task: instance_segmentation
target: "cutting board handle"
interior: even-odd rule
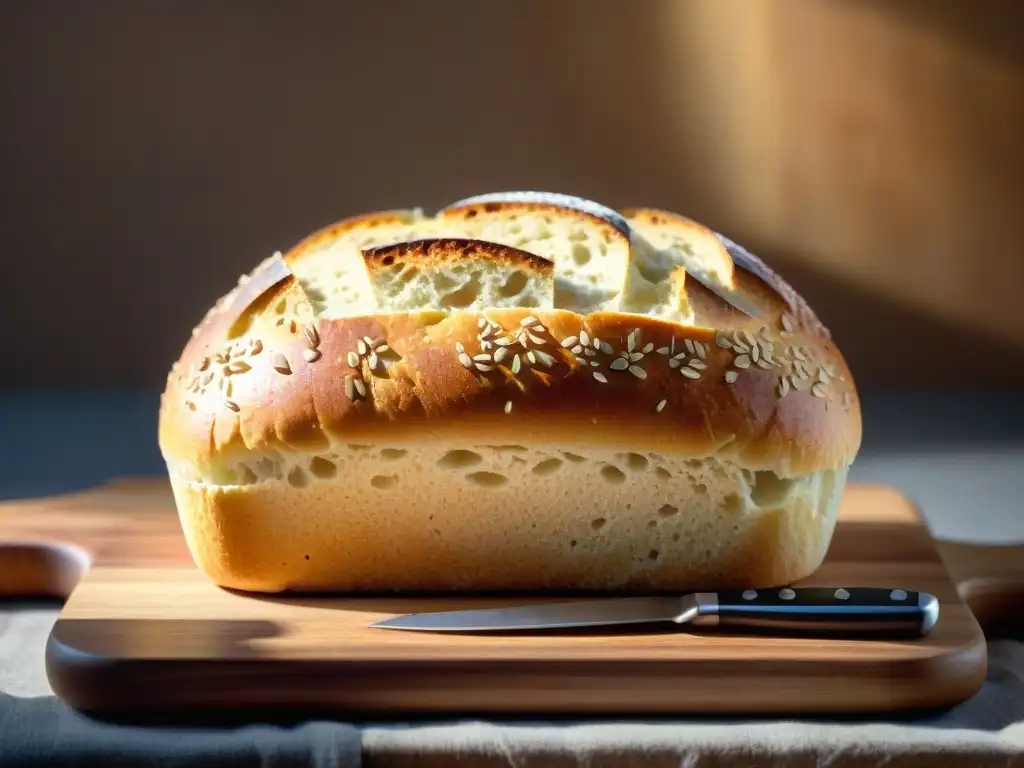
[[[1024,544],[999,546],[941,540],[937,541],[939,551],[963,599],[969,606],[989,638],[1004,637],[1024,638]]]
[[[175,530],[170,546],[166,546],[168,537],[149,529],[142,536],[125,520],[140,509],[151,507],[154,499],[171,501],[167,481],[161,478],[126,478],[114,478],[107,483],[60,495],[0,501],[0,599],[25,598],[68,598],[96,557],[104,566],[113,560],[122,565],[151,564],[167,551],[182,549],[180,530]],[[156,549],[147,541],[155,535],[159,542]]]
[[[91,558],[85,550],[75,545],[48,541],[0,542],[0,599],[51,598],[65,599],[69,596],[89,568]]]

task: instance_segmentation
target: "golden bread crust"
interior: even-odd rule
[[[567,443],[620,445],[625,451],[647,444],[654,450],[701,455],[726,450],[751,467],[792,475],[847,466],[857,453],[862,435],[859,402],[850,371],[834,343],[792,325],[792,332],[751,321],[698,286],[689,287],[693,303],[714,306],[727,327],[688,327],[621,313],[597,313],[586,317],[560,310],[490,310],[483,314],[423,312],[275,324],[274,306],[287,292],[301,290],[292,279],[272,287],[262,313],[237,339],[208,338],[225,323],[212,324],[190,342],[164,390],[160,420],[160,446],[169,460],[193,467],[198,478],[223,454],[277,450],[317,450],[332,442],[357,442],[371,436],[410,440],[473,429],[496,441],[522,442],[524,432],[538,431]],[[515,344],[489,349],[491,356],[482,360],[481,316],[500,328],[489,335]],[[583,355],[562,344],[585,335],[592,341]],[[387,345],[373,368],[367,340]],[[499,363],[493,359],[498,348],[507,350]],[[772,365],[762,362],[770,345]],[[704,358],[689,350],[700,343]],[[518,355],[519,373],[511,372]],[[522,328],[527,317],[538,321]]]
[[[169,469],[190,549],[203,571],[220,584],[246,589],[653,588],[779,583],[806,575],[820,563],[831,537],[836,497],[862,442],[860,405],[853,376],[820,320],[788,285],[743,267],[741,254],[725,281],[763,314],[760,319],[745,315],[677,268],[670,277],[696,319],[689,325],[628,312],[527,309],[381,311],[346,317],[323,316],[292,269],[342,233],[408,223],[418,213],[386,212],[347,219],[313,234],[286,254],[266,260],[217,304],[195,330],[168,377],[159,413],[159,445]],[[531,500],[518,471],[534,461],[536,487],[560,499],[526,533],[510,524],[504,544],[473,548],[458,530],[484,540],[497,523],[465,522],[470,510],[525,519],[546,508],[543,497]],[[448,239],[366,249],[370,269],[389,255],[419,249],[424,263],[449,261],[473,243]],[[627,492],[649,511],[662,537],[649,546],[637,522],[616,543],[602,526],[628,507]],[[424,503],[402,477],[420,478],[418,486],[447,501],[430,535],[412,525]],[[657,513],[689,497],[703,528],[669,530]],[[629,209],[627,216],[708,237],[706,227],[655,209]],[[573,490],[546,474],[554,466],[584,484],[584,466],[611,483],[602,493]],[[480,252],[550,272],[550,260],[487,243]],[[444,481],[453,454],[478,450],[488,469],[459,471],[459,481]],[[382,471],[388,452],[417,458],[401,474]],[[548,452],[503,465],[502,446]],[[672,466],[635,478],[621,468],[640,462],[650,473],[662,459]],[[689,553],[668,561],[660,555],[679,541],[691,541]],[[769,482],[791,482],[778,500],[764,496]],[[734,520],[716,510],[746,498]],[[359,464],[358,452],[375,445],[375,463]],[[345,486],[360,473],[366,474],[363,492]],[[401,542],[381,532],[384,514]],[[449,218],[467,215],[474,205],[443,213]],[[390,545],[403,555],[404,569],[385,550]],[[569,544],[588,561],[566,560]],[[345,553],[328,567],[330,546]],[[617,580],[599,576],[623,565]],[[376,491],[391,493],[377,509]],[[723,239],[725,254],[739,247]],[[696,476],[712,465],[718,474]]]

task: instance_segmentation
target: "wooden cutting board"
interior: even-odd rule
[[[827,561],[807,584],[892,586],[932,592],[942,602],[939,623],[926,639],[896,642],[749,637],[679,632],[559,636],[453,636],[368,629],[373,621],[408,612],[515,602],[515,598],[291,597],[238,594],[214,587],[194,568],[183,541],[168,485],[161,480],[121,481],[79,494],[0,505],[0,596],[69,596],[47,646],[47,672],[55,692],[73,706],[102,714],[206,708],[322,708],[376,716],[421,713],[808,713],[897,710],[948,705],[968,698],[979,688],[987,670],[983,630],[961,595],[975,599],[985,622],[1024,614],[1024,547],[976,548],[957,545],[937,545],[909,501],[890,487],[850,487]]]

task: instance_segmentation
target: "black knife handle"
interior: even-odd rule
[[[821,588],[782,588],[717,592],[715,609],[705,603],[700,613],[709,616],[716,615],[719,626],[803,634],[880,635],[904,635],[923,636],[930,631],[938,619],[939,603],[935,597],[927,593],[898,589],[869,587]]]

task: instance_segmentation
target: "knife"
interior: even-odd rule
[[[419,613],[395,617],[372,624],[372,628],[433,632],[512,632],[648,624],[670,624],[743,629],[780,634],[836,634],[853,637],[870,636],[925,636],[934,626],[939,616],[939,601],[931,594],[901,589],[870,587],[826,588],[786,588],[782,589],[705,592],[674,596],[603,598],[573,602],[559,602],[500,608]]]

